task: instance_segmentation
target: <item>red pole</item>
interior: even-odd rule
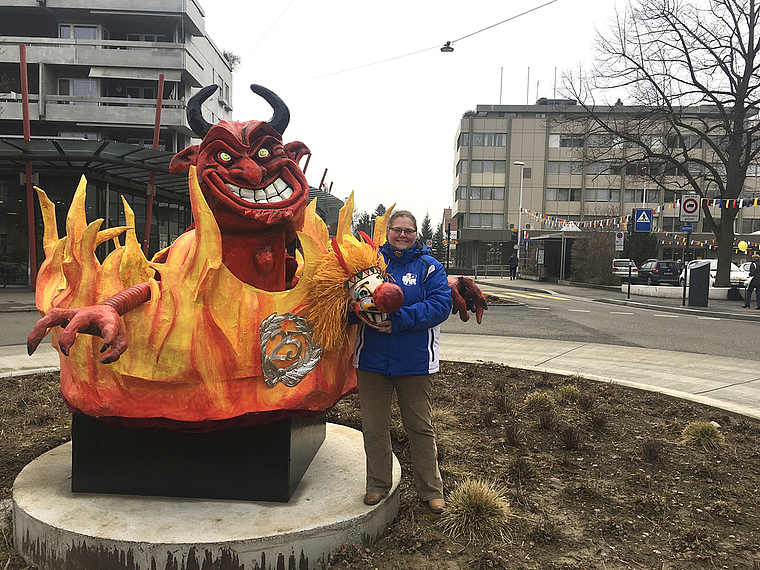
[[[32,181],[32,164],[28,159],[25,163],[26,191],[29,258],[31,288],[36,289],[37,268],[36,253],[36,237],[34,217],[34,199]],[[27,70],[26,48],[25,44],[19,44],[20,56],[23,124],[24,140],[29,141],[31,137],[30,132],[29,101],[28,79]]]
[[[155,171],[151,171],[150,176],[150,192],[148,200],[148,204],[146,210],[146,225],[144,234],[143,253],[147,256],[148,252],[151,227],[152,210],[155,191]],[[158,91],[154,126],[153,149],[157,149],[159,141],[162,103],[163,98],[164,74],[159,74]]]

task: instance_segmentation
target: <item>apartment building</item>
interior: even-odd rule
[[[530,249],[534,237],[557,235],[564,223],[604,221],[613,232],[615,218],[629,215],[635,207],[656,209],[653,226],[660,239],[660,258],[683,258],[684,246],[678,239],[680,232],[679,210],[673,203],[677,196],[675,191],[684,181],[663,171],[664,188],[656,186],[636,164],[628,164],[626,159],[633,151],[606,135],[579,130],[577,121],[567,121],[571,115],[584,115],[584,110],[573,101],[540,99],[535,105],[479,105],[461,119],[457,132],[453,192],[453,215],[458,223],[456,267],[469,270],[475,266],[505,265],[517,242],[517,229],[521,227],[521,261],[530,268],[538,255],[552,256],[554,260],[542,259],[540,263],[552,266],[556,276],[560,255],[567,266],[569,257],[560,254],[560,237],[552,247]],[[741,208],[734,228],[737,234],[749,234],[760,229],[760,208]],[[742,197],[760,197],[758,182],[759,168],[750,179]],[[703,229],[704,220],[694,227],[692,239],[702,243],[713,239],[713,234]],[[710,257],[708,244],[691,247],[698,257]],[[695,108],[694,118],[710,111]],[[718,218],[721,212],[717,207],[713,212]]]
[[[172,242],[191,221],[185,174],[169,175],[168,164],[173,154],[189,145],[194,135],[186,122],[186,102],[201,87],[214,83],[221,87],[204,105],[204,116],[211,122],[232,118],[232,70],[220,50],[205,33],[203,8],[194,0],[0,0],[0,263],[25,264],[28,258],[25,177],[25,161],[31,159],[34,183],[44,189],[57,205],[59,227],[63,227],[65,212],[82,173],[87,176],[87,219],[105,218],[104,228],[124,224],[120,195],[124,195],[137,215],[138,240],[143,238],[150,173],[155,172],[156,186],[149,250],[151,254]],[[31,141],[23,141],[22,76],[19,45],[24,44],[26,51]],[[158,149],[152,150],[160,73],[164,76]],[[36,206],[38,253],[41,241],[39,210]]]

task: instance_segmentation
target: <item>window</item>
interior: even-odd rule
[[[644,188],[640,189],[627,189],[624,193],[624,202],[629,203],[645,203]],[[646,189],[646,203],[659,203],[660,189]]]
[[[124,141],[127,143],[146,148],[153,148],[153,139],[135,138],[128,138]],[[158,150],[165,151],[166,149],[166,145],[165,140],[159,139]]]
[[[689,150],[702,148],[702,141],[700,135],[684,135],[680,137],[677,135],[669,135],[666,141],[667,147],[671,149],[678,149]]]
[[[469,133],[465,132],[466,133],[460,133],[459,140],[458,138],[457,148],[461,147],[462,146],[469,146]]]
[[[98,39],[98,30],[97,26],[76,25],[70,24],[59,24],[59,38],[64,39],[87,40],[93,40]]]
[[[153,43],[157,42],[166,41],[166,35],[150,34],[132,33],[128,33],[126,37],[127,41],[138,41],[151,42]]]
[[[612,135],[606,134],[590,134],[587,138],[587,146],[591,148],[610,148],[613,146],[614,142]]]
[[[760,230],[760,218],[754,218],[750,219],[742,219],[742,231],[741,233],[745,234],[749,234],[754,232]]]
[[[93,98],[98,96],[98,84],[97,80],[88,78],[62,78],[58,80],[58,95],[71,96],[86,98]],[[95,104],[94,102],[78,101],[73,102],[74,105],[91,105]]]
[[[493,198],[493,188],[488,187],[485,187],[481,188],[481,199],[486,200],[492,200]]]
[[[468,173],[469,165],[467,160],[460,160],[457,164],[457,166],[456,171],[457,175],[462,174],[464,174]]]
[[[467,187],[465,186],[459,186],[455,191],[455,199],[463,200],[467,198]]]
[[[507,142],[507,133],[473,133],[473,146],[481,146],[492,147],[496,146],[505,147]]]
[[[548,161],[547,168],[547,174],[582,174],[583,163],[579,161]]]
[[[470,192],[470,199],[477,199],[477,200],[481,199],[481,188],[479,187],[471,187]]]
[[[504,174],[506,171],[506,161],[500,160],[472,160],[472,173],[489,173]]]
[[[472,213],[468,216],[470,221],[469,226],[471,228],[483,228],[504,229],[504,214],[480,213]]]
[[[584,137],[581,135],[562,134],[560,137],[560,148],[576,148],[583,147],[584,141]]]
[[[69,139],[90,140],[99,140],[99,136],[97,133],[79,132],[59,132],[57,137]]]

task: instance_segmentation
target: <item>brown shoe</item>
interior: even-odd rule
[[[367,492],[364,497],[364,503],[369,506],[372,506],[377,504],[382,500],[383,496],[382,494],[373,492]]]
[[[445,500],[441,498],[442,499],[432,499],[428,501],[428,505],[431,511],[436,514],[441,514],[444,510],[446,506]]]

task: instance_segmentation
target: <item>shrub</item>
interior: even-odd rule
[[[570,385],[563,385],[558,389],[557,396],[557,400],[562,402],[567,401],[572,402],[578,400],[580,394],[580,390],[576,386]]]
[[[475,479],[467,479],[456,488],[448,498],[447,507],[442,516],[442,525],[444,533],[454,538],[464,537],[471,541],[476,541],[500,537],[503,541],[509,533],[509,520],[512,515],[505,494],[505,488],[490,481]]]
[[[705,448],[713,448],[717,447],[723,443],[723,436],[718,427],[713,422],[696,421],[688,424],[684,429],[682,433],[683,439],[690,444],[695,444]]]
[[[526,408],[530,411],[544,411],[553,409],[555,405],[555,401],[549,393],[541,391],[535,391],[528,395],[525,400]]]

